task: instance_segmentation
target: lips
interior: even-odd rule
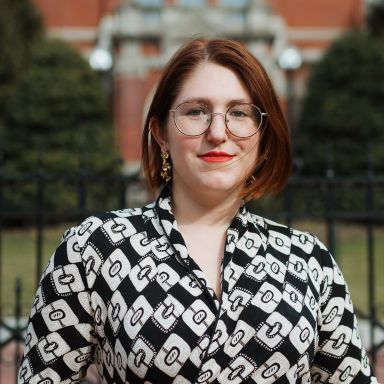
[[[211,151],[198,156],[204,161],[209,162],[226,162],[231,160],[234,156],[225,152]]]

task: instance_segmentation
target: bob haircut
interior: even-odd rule
[[[286,183],[291,171],[292,160],[290,135],[276,95],[269,77],[261,64],[244,45],[238,42],[226,39],[211,39],[199,38],[188,42],[179,49],[165,67],[153,98],[146,119],[142,139],[142,165],[145,176],[151,188],[159,188],[164,182],[160,175],[162,167],[160,147],[151,134],[151,122],[156,118],[160,130],[165,130],[169,116],[169,112],[185,81],[198,65],[204,62],[209,62],[226,67],[235,73],[250,95],[252,102],[267,114],[266,122],[261,129],[260,142],[258,148],[258,158],[251,172],[244,181],[240,195],[247,201],[280,191]]]

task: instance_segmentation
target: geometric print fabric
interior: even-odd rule
[[[227,240],[221,268],[221,298],[217,297],[200,268],[189,255],[171,210],[170,191],[166,186],[155,202],[141,208],[120,210],[88,218],[80,225],[68,230],[45,270],[35,297],[28,326],[24,356],[19,372],[18,383],[73,383],[84,377],[89,363],[95,363],[104,383],[226,383],[231,384],[250,383],[377,383],[371,372],[367,356],[363,348],[347,286],[335,261],[321,242],[312,235],[291,229],[250,213],[242,206],[227,232]]]

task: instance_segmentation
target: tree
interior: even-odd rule
[[[308,94],[303,106],[302,115],[299,125],[297,141],[297,156],[302,160],[303,166],[302,171],[306,174],[323,174],[327,162],[332,162],[336,173],[340,175],[357,175],[366,174],[369,154],[373,154],[375,168],[376,172],[384,172],[384,110],[382,106],[384,98],[384,40],[365,31],[351,31],[342,37],[332,45],[323,58],[313,70],[308,87]]]
[[[90,68],[87,62],[71,47],[62,41],[43,40],[32,51],[29,65],[20,78],[13,96],[10,100],[6,116],[6,127],[3,139],[3,148],[5,156],[5,173],[13,175],[22,175],[34,173],[38,166],[38,153],[42,156],[44,171],[51,176],[74,175],[79,171],[79,158],[85,159],[87,171],[93,174],[103,175],[112,173],[116,159],[111,119],[106,98],[102,91],[100,82],[97,76]],[[75,204],[75,190],[68,185],[64,185],[51,193],[46,194],[46,205],[53,210],[67,209]],[[31,185],[29,189],[8,195],[6,201],[10,208],[21,210],[34,201],[35,186]],[[94,200],[99,200],[106,204],[107,186],[99,186]]]
[[[367,18],[367,26],[370,33],[374,36],[384,38],[384,0],[377,0],[371,4],[369,10]]]
[[[42,33],[42,28],[40,16],[32,4],[30,0],[0,0],[0,85],[0,133],[7,101],[12,94],[18,77],[27,64],[30,53],[33,46],[41,37]]]

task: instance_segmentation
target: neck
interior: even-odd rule
[[[177,221],[179,226],[197,225],[204,227],[204,226],[215,227],[223,227],[228,228],[239,209],[243,200],[237,196],[237,192],[228,194],[222,193],[214,195],[208,195],[201,192],[201,198],[196,199],[196,195],[188,193],[187,189],[174,187],[172,191],[173,205],[173,212]]]

